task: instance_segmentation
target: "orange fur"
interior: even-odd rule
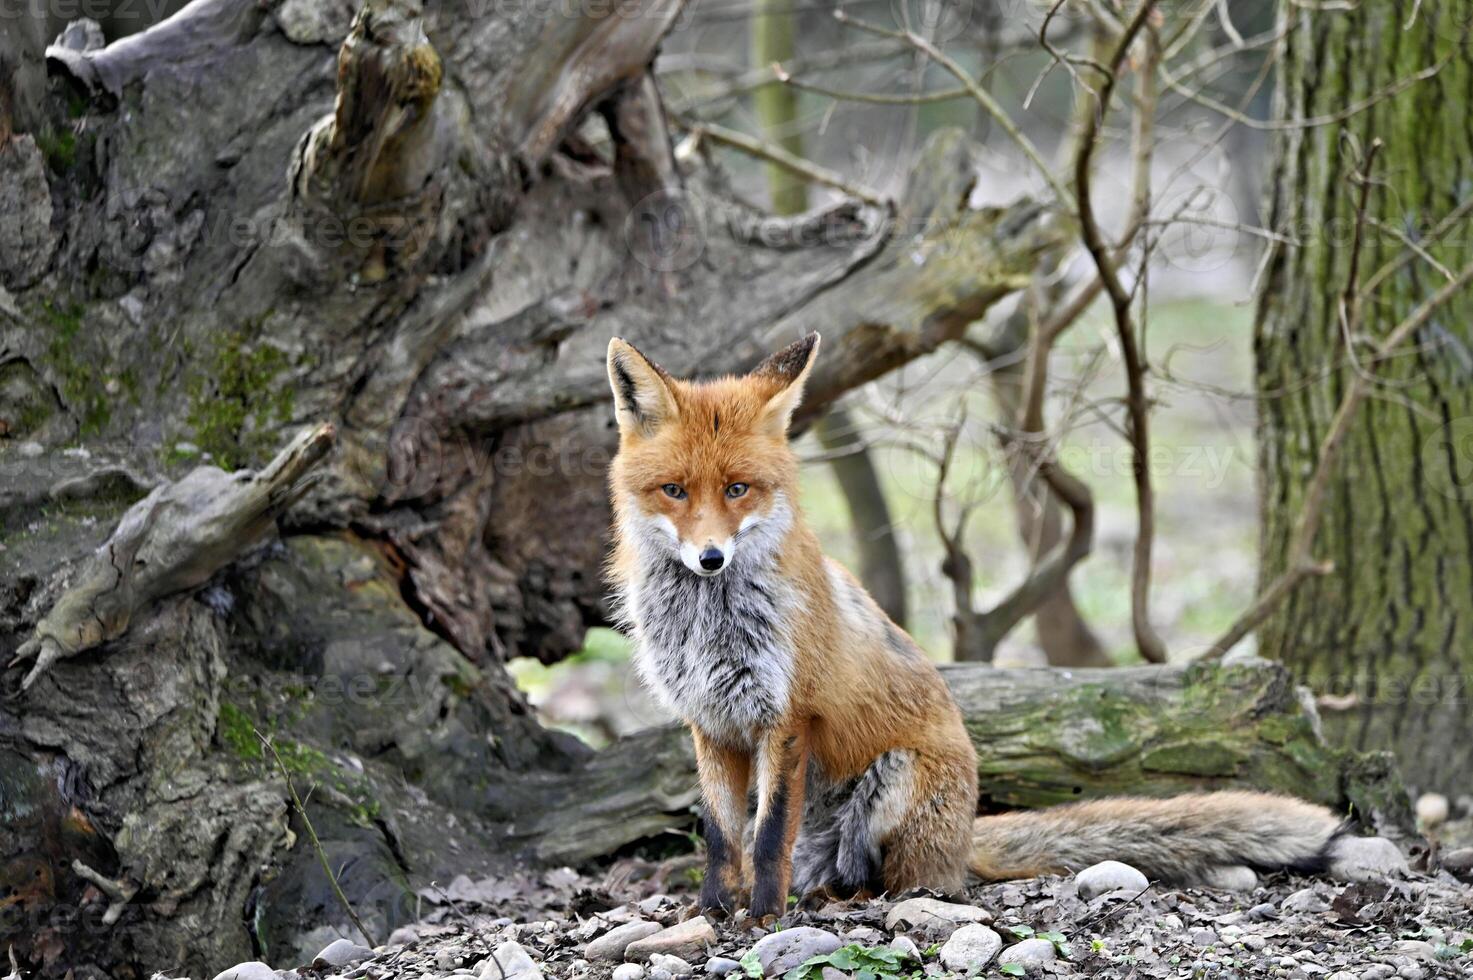
[[[1324,809],[1263,794],[1210,794],[1165,801],[1124,800],[976,820],[977,760],[959,711],[937,669],[845,570],[824,556],[799,507],[798,463],[786,431],[817,350],[814,335],[775,355],[749,376],[698,382],[676,380],[620,339],[610,343],[608,366],[622,442],[610,472],[616,543],[608,571],[613,584],[626,594],[640,575],[639,537],[652,522],[694,549],[720,542],[739,549],[742,522],[791,508],[776,559],[777,576],[794,597],[781,625],[791,656],[784,711],[763,729],[736,733],[703,729],[698,717],[690,717],[706,804],[710,865],[701,905],[713,909],[732,907],[744,879],[752,881],[754,915],[776,915],[785,909],[810,762],[834,784],[859,779],[888,752],[903,755],[903,774],[870,816],[883,845],[879,881],[891,893],[919,886],[957,892],[968,869],[991,879],[1073,870],[1086,858],[1137,855],[1149,874],[1182,878],[1230,865],[1307,866],[1326,850],[1337,823]],[[755,780],[757,803],[752,865],[746,866],[741,852],[747,795]]]

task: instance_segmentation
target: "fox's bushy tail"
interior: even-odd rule
[[[1133,866],[1152,879],[1180,883],[1206,882],[1229,867],[1245,867],[1258,871],[1291,870],[1308,873],[1325,870],[1331,843],[1342,833],[1343,823],[1324,807],[1280,795],[1246,791],[1221,791],[1158,799],[1126,797],[1083,802],[1045,809],[978,818],[975,822],[970,870],[986,880],[1002,880],[1046,874],[1068,874],[1105,860],[1117,860]]]

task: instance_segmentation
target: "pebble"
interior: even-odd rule
[[[588,942],[585,948],[585,956],[592,961],[619,961],[624,959],[626,950],[631,943],[650,937],[661,931],[662,927],[657,923],[646,920],[639,920],[617,926],[608,932]]]
[[[881,943],[885,937],[878,930],[860,925],[843,933],[843,938],[862,945],[871,946]]]
[[[1358,976],[1354,972],[1341,970],[1331,973],[1326,980],[1358,980]]]
[[[1213,929],[1205,927],[1201,927],[1193,930],[1190,937],[1193,944],[1197,946],[1204,947],[1211,946],[1217,943],[1218,939],[1218,935]]]
[[[1121,890],[1142,891],[1150,884],[1144,874],[1129,865],[1116,861],[1104,861],[1080,871],[1076,876],[1076,883],[1080,897],[1087,902],[1107,892]]]
[[[637,903],[637,907],[644,913],[648,915],[652,915],[659,910],[661,906],[670,901],[669,896],[662,894],[657,894],[641,900]]]
[[[741,969],[740,961],[724,957],[712,957],[706,964],[705,969],[707,973],[716,976],[723,976]]]
[[[650,955],[649,963],[652,970],[662,969],[676,977],[684,977],[693,974],[694,970],[690,963],[681,957],[660,953]]]
[[[913,898],[901,902],[894,906],[886,916],[886,928],[893,931],[905,925],[936,931],[949,931],[959,926],[970,923],[989,923],[993,921],[992,915],[984,909],[968,905],[945,902],[929,898]]]
[[[1278,918],[1278,911],[1275,905],[1269,902],[1265,902],[1254,906],[1248,910],[1247,916],[1250,921],[1261,922],[1273,920]]]
[[[1446,822],[1450,814],[1450,804],[1446,796],[1438,793],[1425,793],[1418,798],[1415,804],[1415,811],[1419,826],[1424,831],[1434,829]]]
[[[1377,880],[1390,876],[1403,876],[1409,872],[1408,863],[1394,843],[1383,837],[1358,837],[1348,836],[1337,839],[1330,847],[1329,873],[1336,878],[1353,881]]]
[[[648,972],[649,980],[674,980],[674,975],[667,970],[660,968],[653,968]]]
[[[916,962],[920,962],[922,958],[921,953],[917,945],[910,937],[903,935],[898,935],[889,943],[889,947],[904,957]]]
[[[821,929],[810,927],[797,927],[784,930],[765,936],[754,945],[753,949],[766,977],[780,976],[797,967],[810,958],[831,953],[844,945],[839,936]]]
[[[333,967],[347,967],[371,958],[375,955],[373,950],[359,945],[341,937],[330,944],[317,954],[314,962]]]
[[[1437,960],[1436,948],[1430,943],[1420,940],[1400,940],[1392,944],[1391,952],[1395,955],[1407,956],[1413,959],[1428,962],[1433,962]]]
[[[1329,903],[1318,894],[1313,888],[1309,887],[1298,890],[1285,898],[1281,904],[1282,908],[1288,911],[1314,913],[1326,911],[1330,908]]]
[[[1241,939],[1244,947],[1252,951],[1260,951],[1267,947],[1267,938],[1256,934],[1244,934]]]
[[[1250,868],[1240,865],[1214,867],[1203,877],[1203,886],[1227,891],[1240,892],[1253,891],[1259,884],[1258,875]]]
[[[717,941],[716,933],[704,916],[698,916],[659,931],[627,945],[624,955],[626,959],[632,961],[646,961],[655,953],[687,957],[703,955],[707,946]]]
[[[641,965],[633,963],[624,963],[616,967],[612,973],[612,980],[641,980],[645,975],[645,970]]]
[[[277,980],[275,972],[267,964],[257,961],[251,961],[238,964],[218,974],[213,980]]]
[[[1421,980],[1424,975],[1423,969],[1413,964],[1407,964],[1399,968],[1396,975],[1404,980]]]
[[[479,976],[484,980],[543,980],[542,972],[525,948],[513,940],[506,940],[496,947],[491,956],[486,959],[481,966]]]
[[[958,973],[971,974],[979,971],[989,964],[1002,947],[1002,940],[995,931],[978,922],[959,927],[941,948],[939,954],[942,964],[948,969]]]
[[[1044,964],[1053,962],[1057,957],[1055,946],[1051,941],[1038,938],[1030,938],[1021,941],[1001,951],[997,958],[998,965],[1016,964],[1029,971]]]
[[[1362,972],[1360,976],[1360,980],[1387,980],[1396,975],[1396,969],[1388,964],[1374,964]]]
[[[1442,866],[1454,875],[1465,880],[1473,876],[1473,847],[1465,847],[1450,851],[1442,855]]]

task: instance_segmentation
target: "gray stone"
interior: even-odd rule
[[[674,975],[667,970],[660,968],[651,968],[648,975],[650,980],[674,980]]]
[[[878,930],[864,926],[860,926],[848,930],[843,933],[844,939],[866,946],[871,946],[883,942],[885,937]]]
[[[1473,877],[1473,847],[1463,847],[1442,854],[1442,864],[1445,869],[1454,875],[1465,880]]]
[[[1344,970],[1331,973],[1326,980],[1358,980],[1357,974],[1353,972]]]
[[[1205,947],[1214,945],[1218,940],[1218,935],[1213,929],[1206,927],[1200,927],[1192,930],[1190,938],[1193,944],[1200,947]]]
[[[1312,888],[1304,888],[1293,893],[1284,899],[1281,904],[1282,908],[1289,911],[1315,913],[1329,910],[1329,903]]]
[[[1253,934],[1246,934],[1242,936],[1241,941],[1244,947],[1252,951],[1260,951],[1267,947],[1267,939],[1261,935]]]
[[[1001,951],[997,958],[999,965],[1017,964],[1030,972],[1041,965],[1053,962],[1057,957],[1055,946],[1051,941],[1037,938],[1029,938],[1021,941]]]
[[[1408,863],[1396,845],[1386,838],[1378,837],[1347,837],[1338,838],[1331,846],[1329,854],[1329,873],[1336,878],[1354,881],[1378,880],[1388,877],[1401,877],[1409,872]]]
[[[955,931],[939,951],[940,960],[946,968],[958,973],[969,974],[975,973],[986,967],[1002,948],[1002,940],[995,931],[979,923],[963,925]]]
[[[1257,874],[1250,868],[1240,865],[1216,866],[1203,876],[1202,884],[1206,887],[1235,892],[1247,892],[1257,887],[1259,882]]]
[[[1361,980],[1387,980],[1396,975],[1396,969],[1388,964],[1374,964],[1362,972],[1361,976]]]
[[[649,964],[652,970],[661,969],[668,971],[673,977],[684,977],[693,974],[694,970],[690,963],[681,957],[662,953],[655,953],[650,956]]]
[[[275,971],[266,964],[258,961],[251,961],[238,964],[218,974],[213,980],[277,980]]]
[[[645,970],[641,965],[633,963],[623,963],[616,967],[612,973],[612,980],[641,980],[645,975]]]
[[[1247,916],[1250,921],[1261,922],[1278,919],[1278,911],[1275,905],[1269,902],[1265,902],[1254,906],[1248,910]]]
[[[916,943],[909,936],[901,935],[895,937],[889,944],[890,948],[899,953],[904,957],[916,962],[920,962],[922,958],[920,951]]]
[[[706,964],[705,968],[707,973],[716,976],[723,976],[741,969],[740,961],[724,957],[712,957]]]
[[[503,942],[494,949],[492,955],[481,964],[479,976],[484,980],[543,980],[542,972],[525,948],[513,940],[508,940]]]
[[[1150,884],[1144,874],[1129,865],[1116,861],[1104,861],[1091,866],[1079,872],[1075,879],[1080,897],[1086,901],[1112,891],[1125,890],[1136,892],[1142,891]]]
[[[645,920],[638,920],[617,926],[606,933],[589,941],[585,947],[584,954],[590,961],[620,961],[624,959],[627,947],[632,943],[649,937],[661,931],[662,927],[657,923]]]
[[[706,948],[717,941],[716,933],[704,916],[698,916],[661,930],[628,945],[624,953],[626,960],[644,962],[654,954],[659,953],[688,958],[704,955]]]
[[[1437,958],[1436,949],[1432,944],[1421,940],[1399,940],[1392,944],[1391,952],[1395,955],[1406,956],[1422,962],[1436,962]]]
[[[984,909],[969,905],[950,903],[928,898],[915,898],[903,901],[894,906],[887,915],[885,922],[887,928],[893,931],[905,925],[936,931],[948,931],[969,923],[992,923],[993,916]]]
[[[316,955],[315,962],[338,968],[351,966],[375,956],[373,950],[359,945],[345,938],[340,938],[331,943]]]
[[[812,927],[799,927],[780,931],[763,937],[752,947],[766,977],[779,976],[800,965],[811,957],[828,954],[844,945],[840,937],[830,932]]]

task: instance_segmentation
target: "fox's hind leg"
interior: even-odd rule
[[[894,895],[919,886],[955,895],[963,891],[971,847],[971,833],[977,798],[976,769],[968,752],[918,752],[912,761],[908,803],[883,838],[883,863],[881,876],[885,890]]]

